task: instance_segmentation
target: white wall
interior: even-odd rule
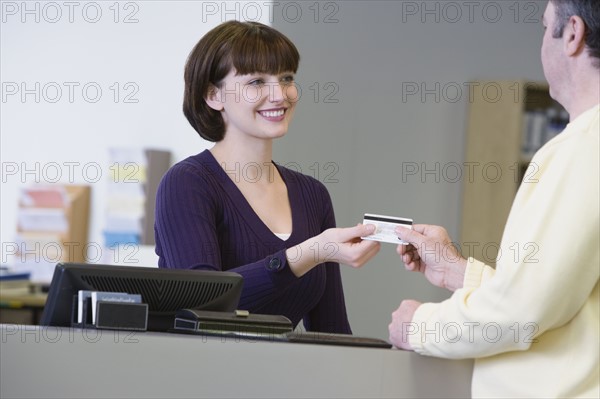
[[[84,2],[6,2],[2,1],[1,49],[2,92],[1,113],[1,155],[2,169],[1,234],[3,261],[15,259],[4,255],[5,243],[11,243],[15,236],[18,197],[20,188],[34,183],[83,183],[92,185],[91,242],[103,245],[102,230],[104,226],[106,193],[110,176],[108,151],[109,147],[135,147],[169,149],[172,153],[172,163],[211,146],[199,137],[185,119],[181,110],[183,95],[183,71],[186,58],[197,41],[210,29],[228,18],[246,16],[268,23],[268,13],[231,4],[221,8],[219,3],[186,1]]]
[[[546,1],[421,2],[364,0],[312,2],[166,2],[140,1],[119,3],[119,18],[116,24],[113,2],[81,2],[73,11],[73,23],[69,22],[69,9],[60,2],[62,17],[55,24],[56,10],[42,2],[27,2],[29,9],[39,8],[39,23],[33,14],[23,14],[22,2],[2,2],[1,49],[2,96],[1,109],[1,160],[2,164],[1,243],[13,240],[19,187],[44,178],[44,165],[77,162],[73,180],[79,184],[94,177],[82,173],[87,163],[96,162],[102,166],[103,179],[93,184],[93,211],[90,239],[100,244],[109,146],[141,146],[171,149],[174,162],[210,146],[198,137],[181,114],[183,64],[190,49],[207,30],[226,19],[258,19],[283,31],[298,45],[302,57],[298,81],[303,93],[291,132],[276,145],[275,160],[321,179],[331,191],[339,225],[354,225],[367,212],[413,217],[416,222],[443,224],[457,238],[460,220],[460,182],[444,182],[444,167],[450,163],[462,164],[468,92],[466,83],[479,79],[543,79],[539,57],[542,29],[539,23]],[[354,333],[386,338],[390,314],[402,299],[439,300],[448,293],[428,286],[421,276],[405,272],[391,245],[385,245],[376,259],[362,270],[343,269],[348,308]],[[101,87],[102,95],[97,103],[87,102],[80,91],[87,82]],[[34,94],[12,95],[6,91],[24,83],[29,90],[39,82],[40,102],[35,101]],[[124,96],[139,88],[132,98],[136,104],[113,99],[115,81]],[[43,85],[53,82],[63,86],[63,96],[56,104],[49,101],[56,96],[50,84],[44,94]],[[422,98],[405,90],[423,85],[434,92]],[[435,171],[424,175],[402,175],[415,165]],[[72,103],[65,82],[77,82]],[[98,23],[87,22],[94,19],[97,4],[103,13]],[[62,166],[63,182],[68,182],[68,167]],[[39,167],[39,175],[24,172]],[[123,23],[127,15],[138,22]],[[258,16],[257,5],[264,7]]]

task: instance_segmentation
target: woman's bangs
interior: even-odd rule
[[[296,73],[299,62],[299,55],[297,49],[290,43],[280,38],[268,41],[252,35],[250,37],[246,37],[236,43],[231,55],[233,65],[239,75],[243,75],[255,73],[279,74],[286,72],[291,72]]]

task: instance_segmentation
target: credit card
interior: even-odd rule
[[[364,217],[363,224],[371,224],[376,226],[376,231],[371,235],[364,237],[360,237],[363,239],[395,244],[400,244],[407,245],[408,243],[400,239],[395,232],[396,226],[403,226],[412,229],[413,220],[408,218],[404,218],[373,214],[365,214]]]

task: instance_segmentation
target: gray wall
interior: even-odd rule
[[[461,217],[461,185],[463,180],[457,173],[460,169],[464,173],[465,124],[469,99],[469,83],[478,79],[543,80],[539,51],[543,30],[540,22],[546,2],[520,2],[517,7],[510,1],[475,2],[470,7],[461,2],[340,1],[320,3],[320,16],[315,19],[315,10],[302,3],[303,18],[295,22],[295,7],[288,6],[289,15],[274,20],[274,26],[288,35],[297,45],[302,56],[298,79],[302,94],[293,125],[287,136],[276,144],[275,159],[317,177],[326,184],[332,196],[339,226],[349,226],[361,221],[364,212],[410,217],[418,223],[443,224],[457,241]],[[402,299],[412,298],[423,301],[437,301],[448,296],[448,292],[430,286],[420,274],[406,272],[392,244],[383,244],[381,251],[371,263],[358,271],[345,266],[342,271],[350,320],[355,334],[369,335],[386,338],[390,315]],[[422,98],[422,87],[430,91]],[[471,84],[473,90],[483,89]],[[411,92],[416,86],[420,93]]]
[[[81,169],[92,161],[102,165],[102,179],[93,182],[91,241],[102,242],[106,188],[109,177],[108,150],[111,146],[170,148],[174,162],[210,146],[196,136],[181,114],[182,72],[186,56],[202,34],[226,19],[250,19],[269,23],[290,36],[300,49],[302,60],[298,79],[303,93],[290,134],[276,143],[275,160],[319,178],[331,191],[339,226],[349,226],[361,221],[364,212],[412,217],[417,222],[442,224],[456,237],[460,226],[460,179],[455,182],[456,170],[445,166],[463,163],[465,121],[468,99],[466,83],[478,79],[543,79],[539,55],[542,32],[540,21],[546,1],[422,2],[384,1],[211,2],[186,1],[172,2],[152,1],[120,2],[117,15],[113,2],[81,2],[71,11],[61,2],[26,2],[7,2],[2,2],[1,36],[2,101],[0,118],[2,175],[1,238],[3,245],[14,239],[19,188],[37,182],[52,182],[44,176],[44,166],[60,164],[61,182],[89,183],[97,176],[86,176]],[[385,244],[376,259],[361,270],[343,269],[348,309],[355,333],[386,338],[391,313],[402,299],[439,300],[448,293],[428,286],[422,276],[405,272],[391,244]],[[82,88],[89,82],[101,87],[104,95],[95,103],[83,97]],[[37,81],[39,102],[32,93],[10,95],[4,88],[34,88]],[[424,85],[435,93],[410,95],[405,89]],[[429,174],[404,175],[415,166],[435,171]],[[62,98],[54,103],[53,81],[64,90]],[[133,92],[125,84],[135,83],[134,102],[126,102],[124,96]],[[77,83],[74,100],[70,102],[67,85]],[[113,85],[117,82],[121,97],[115,102]],[[73,177],[69,174],[72,163],[78,164]],[[17,165],[16,174],[7,171]]]

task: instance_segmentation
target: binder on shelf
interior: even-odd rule
[[[145,151],[148,162],[147,167],[147,172],[145,190],[145,197],[144,216],[142,235],[142,245],[155,245],[154,231],[156,194],[159,184],[163,176],[169,168],[171,160],[170,152],[158,150],[149,149]]]
[[[156,194],[159,182],[170,166],[170,152],[162,150],[135,148],[112,148],[110,152],[111,166],[110,164],[111,176],[109,184],[109,197],[107,203],[106,221],[104,230],[105,246],[110,248],[122,244],[154,245],[154,211]]]
[[[30,272],[24,272],[16,271],[4,266],[0,267],[0,283],[10,281],[25,281],[29,280],[30,276]]]
[[[18,222],[18,231],[53,232],[61,234],[68,232],[68,222],[65,208],[28,208],[19,209]]]
[[[522,160],[527,163],[539,149],[546,143],[563,131],[568,123],[568,115],[565,110],[554,106],[546,108],[539,108],[532,111],[525,112],[523,117],[524,121],[524,125],[522,135],[523,140],[522,149]]]
[[[24,188],[20,192],[15,244],[18,249],[17,258],[12,267],[23,272],[30,272],[32,280],[41,281],[50,280],[55,264],[59,262],[85,262],[85,249],[88,242],[88,235],[90,204],[90,187],[85,185],[67,185],[59,184],[47,185],[39,184]]]
[[[41,186],[33,186],[26,189],[22,190],[20,200],[20,205],[24,207],[45,208],[64,208],[68,206],[69,202],[69,197],[63,186]]]

